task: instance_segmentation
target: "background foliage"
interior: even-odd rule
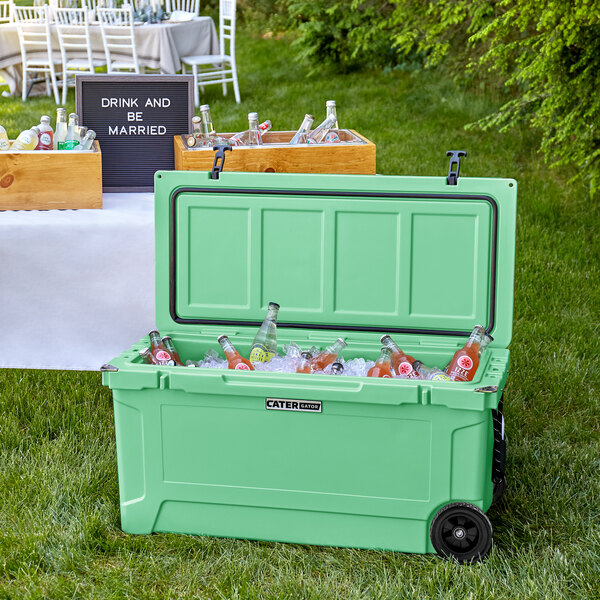
[[[434,67],[449,72],[461,83],[475,89],[475,85],[505,91],[505,100],[498,110],[477,122],[477,126],[484,128],[496,127],[503,131],[523,122],[541,131],[540,147],[553,166],[571,166],[575,178],[583,178],[595,194],[600,186],[600,93],[600,6],[597,0],[435,0],[282,0],[243,0],[241,4],[246,20],[257,26],[295,31],[297,38],[294,43],[300,59],[310,64],[313,72],[329,67],[342,72],[363,68],[420,70]]]

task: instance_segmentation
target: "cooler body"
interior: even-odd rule
[[[383,549],[422,553],[434,551],[429,532],[435,514],[451,502],[466,502],[486,512],[492,501],[499,402],[508,376],[512,310],[516,187],[511,180],[459,180],[459,186],[447,186],[445,178],[423,178],[222,173],[219,180],[211,181],[206,173],[160,172],[156,175],[157,326],[163,335],[171,335],[183,360],[200,360],[207,349],[217,349],[216,337],[224,333],[246,357],[269,300],[279,302],[278,344],[325,347],[341,336],[347,340],[344,358],[378,358],[381,334],[389,332],[404,351],[430,366],[444,367],[466,340],[474,324],[482,324],[495,339],[484,352],[474,380],[467,383],[156,366],[143,364],[137,351],[148,343],[146,338],[111,361],[112,369],[103,374],[103,382],[113,389],[122,527],[128,533],[170,532],[311,544]]]

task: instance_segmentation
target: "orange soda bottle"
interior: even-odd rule
[[[298,366],[297,365],[296,373],[311,373],[311,366],[312,354],[309,352],[302,352],[301,355],[302,359]]]
[[[391,370],[392,366],[392,351],[387,347],[383,347],[379,357],[375,364],[368,372],[367,377],[374,377],[391,378],[392,374]]]
[[[451,380],[467,382],[473,379],[479,364],[479,359],[483,351],[492,339],[481,325],[476,325],[464,347],[456,352],[446,369],[446,373]]]
[[[175,346],[171,337],[170,336],[166,336],[162,338],[163,344],[170,353],[174,360],[177,366],[184,366],[182,361]]]
[[[347,344],[342,338],[338,338],[335,343],[312,359],[311,364],[312,372],[323,371],[329,364],[333,363],[339,354]]]
[[[254,368],[249,360],[243,358],[235,348],[226,335],[220,335],[218,341],[224,352],[230,369],[243,370],[254,370]]]
[[[161,340],[159,332],[154,330],[149,333],[150,343],[150,349],[152,354],[156,361],[156,364],[163,365],[173,366],[176,364],[174,359]]]
[[[418,374],[414,369],[413,365],[415,361],[413,357],[404,353],[392,339],[388,334],[381,336],[380,342],[391,351],[393,369],[396,374],[411,379],[418,379],[420,378]]]

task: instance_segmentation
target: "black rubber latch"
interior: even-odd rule
[[[212,148],[216,152],[212,169],[211,174],[211,179],[219,179],[220,172],[222,172],[225,160],[225,151],[230,151],[232,150],[231,146],[227,145],[219,145]]]
[[[457,181],[459,176],[460,168],[460,157],[467,157],[467,152],[460,150],[450,150],[446,152],[446,156],[451,157],[450,161],[449,170],[447,178],[447,185],[457,185]]]

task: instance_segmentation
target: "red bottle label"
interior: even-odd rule
[[[53,145],[53,135],[49,132],[42,132],[39,137],[38,145],[37,145],[36,149],[51,150]]]
[[[171,360],[171,355],[167,352],[162,350],[158,350],[155,354],[156,359],[162,362]]]
[[[244,363],[241,362],[237,364],[234,369],[239,370],[250,370],[249,366]]]
[[[469,370],[473,367],[473,361],[469,356],[465,355],[464,355],[460,357],[459,358],[457,362],[458,366],[463,369],[468,371]]]
[[[381,378],[389,378],[392,376],[385,374],[381,376],[383,377]]]

